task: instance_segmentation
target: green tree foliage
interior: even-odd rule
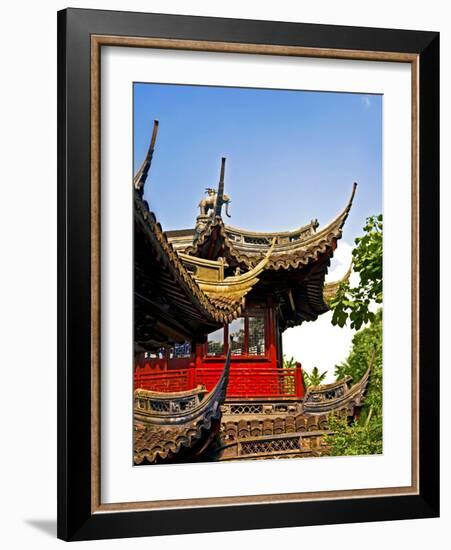
[[[283,368],[295,368],[296,366],[296,362],[294,358],[295,357],[292,357],[288,359],[287,356],[283,356]]]
[[[336,365],[334,373],[338,381],[346,376],[351,376],[353,384],[361,379],[369,365],[374,348],[376,354],[375,359],[375,363],[382,362],[382,309],[379,309],[375,314],[372,322],[366,327],[355,334],[352,340],[352,347],[349,355],[343,363]]]
[[[350,320],[350,327],[358,330],[353,339],[351,351],[346,361],[335,367],[335,374],[338,380],[350,375],[354,384],[360,380],[371,362],[372,367],[363,406],[358,417],[351,422],[345,417],[332,417],[329,421],[329,427],[334,433],[326,439],[330,447],[330,454],[338,456],[377,454],[382,453],[383,443],[382,380],[382,308],[375,313],[369,309],[371,304],[382,304],[382,240],[383,222],[382,215],[367,218],[363,236],[355,240],[355,247],[352,252],[353,260],[353,268],[359,275],[360,281],[358,287],[351,287],[349,282],[341,284],[335,297],[330,304],[333,314],[332,324],[342,327]],[[361,330],[362,325],[367,325]]]
[[[355,239],[355,247],[352,252],[353,262],[353,270],[359,274],[360,282],[357,287],[351,287],[349,281],[340,284],[337,294],[330,302],[330,306],[333,311],[332,323],[341,327],[345,325],[349,318],[351,328],[359,330],[363,325],[374,319],[374,314],[370,309],[370,303],[382,304],[382,237],[383,223],[382,214],[379,215],[367,218],[363,236]]]
[[[372,367],[364,404],[357,419],[349,423],[346,417],[330,417],[329,428],[335,433],[327,437],[327,442],[330,446],[330,454],[336,456],[378,454],[382,453],[382,317],[382,312],[380,308],[375,314],[372,322],[367,327],[356,333],[353,339],[353,345],[349,356],[346,361],[335,368],[335,374],[338,380],[348,375],[352,377],[352,383],[359,382],[372,360]]]
[[[321,384],[324,380],[327,374],[327,371],[320,373],[318,368],[316,366],[312,369],[311,373],[309,373],[303,370],[303,373],[304,383],[306,387],[311,386],[316,386]]]
[[[305,387],[312,386],[316,386],[321,384],[324,380],[327,374],[327,371],[320,373],[318,367],[314,366],[310,374],[303,369],[302,368],[302,372],[303,382]],[[283,368],[290,369],[296,368],[296,361],[293,357],[289,358],[285,355],[283,358]],[[286,391],[294,391],[294,380],[286,379],[285,381]]]
[[[348,425],[347,420],[343,418],[335,417],[330,419],[329,428],[334,431],[334,434],[326,437],[326,441],[330,446],[330,456],[355,456],[381,454],[383,450],[382,441],[382,420],[376,426],[374,421],[372,426],[358,425]]]

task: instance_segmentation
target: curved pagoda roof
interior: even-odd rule
[[[185,266],[169,241],[166,234],[143,198],[143,192],[153,153],[157,131],[157,124],[155,124],[149,151],[142,166],[134,178],[134,303],[135,329],[134,340],[136,350],[147,351],[178,342],[191,341],[203,341],[207,334],[230,322],[241,314],[244,304],[244,294],[239,293],[222,300],[217,296],[203,290],[191,273]],[[250,286],[259,280],[254,278]]]
[[[317,219],[295,230],[283,232],[255,232],[237,228],[224,223],[221,216],[211,217],[201,230],[192,229],[167,232],[168,239],[178,252],[204,258],[215,259],[220,256],[225,258],[232,265],[236,265],[248,269],[254,267],[266,253],[275,240],[275,245],[265,270],[293,270],[306,265],[330,248],[335,249],[337,240],[341,238],[344,224],[348,216],[355,195],[357,184],[353,183],[351,195],[342,211],[328,224],[320,228]]]
[[[241,314],[246,300],[257,300],[270,294],[278,301],[281,329],[297,325],[306,320],[313,320],[329,309],[324,294],[326,273],[352,204],[356,189],[355,182],[347,204],[334,220],[320,229],[317,219],[293,231],[277,232],[253,232],[226,225],[222,218],[222,206],[231,200],[224,193],[225,158],[222,159],[220,179],[217,192],[209,189],[209,195],[193,229],[164,232],[161,226],[143,198],[143,192],[153,156],[158,126],[155,122],[149,150],[134,179],[134,210],[135,228],[134,233],[135,277],[135,345],[137,350],[149,350],[181,341],[204,341],[207,334],[230,322]]]
[[[273,232],[258,232],[241,229],[224,223],[219,205],[208,215],[202,214],[197,218],[195,228],[168,232],[168,239],[183,260],[194,257],[207,261],[223,261],[230,273],[254,269],[271,250],[271,254],[258,278],[259,280],[248,294],[248,299],[257,301],[267,295],[273,296],[279,304],[280,326],[282,330],[300,324],[305,321],[312,321],[329,309],[328,303],[339,287],[341,281],[337,281],[332,284],[325,283],[325,277],[338,241],[341,237],[343,228],[352,206],[357,186],[356,182],[344,207],[332,221],[321,227],[315,219],[293,231]],[[215,197],[220,197],[223,190],[224,162],[223,162],[219,187]]]
[[[185,462],[198,458],[206,451],[219,433],[222,413],[221,407],[225,400],[230,368],[230,348],[219,380],[214,388],[208,393],[203,385],[191,390],[179,392],[155,392],[137,388],[134,393],[135,406],[134,411],[135,427],[134,460],[135,464],[170,462]]]

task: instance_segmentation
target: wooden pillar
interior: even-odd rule
[[[188,374],[187,379],[188,377],[187,384],[187,389],[193,389],[196,385],[195,368],[193,367],[189,367],[188,370]]]
[[[305,392],[303,379],[302,372],[302,367],[301,363],[296,363],[296,397],[300,399],[304,397]]]
[[[271,363],[275,367],[277,367],[278,359],[278,353],[277,346],[278,348],[277,335],[276,318],[274,308],[274,304],[271,296],[269,296],[267,300],[268,312],[267,316],[268,326],[267,330],[268,342],[268,353]]]
[[[196,343],[195,348],[195,368],[200,368],[202,365],[202,358],[204,351],[204,344]]]

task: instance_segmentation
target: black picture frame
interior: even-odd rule
[[[439,515],[439,33],[431,32],[168,15],[79,9],[68,9],[58,12],[58,537],[65,540],[79,540],[205,532],[435,517]],[[96,513],[92,508],[91,373],[92,340],[91,325],[91,95],[91,35],[104,35],[288,46],[350,51],[395,52],[418,55],[419,143],[419,241],[419,412],[419,493],[414,495],[219,506]]]

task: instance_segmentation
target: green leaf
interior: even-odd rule
[[[351,288],[349,283],[341,283],[335,297],[331,300],[329,305],[333,312],[332,324],[342,327],[349,321],[351,328],[359,329],[374,318],[369,308],[371,302],[382,303],[382,254],[383,250],[382,241],[383,221],[382,214],[368,218],[363,229],[364,235],[355,239],[355,246],[352,252],[353,262],[353,269],[360,275],[360,284],[356,287]]]

